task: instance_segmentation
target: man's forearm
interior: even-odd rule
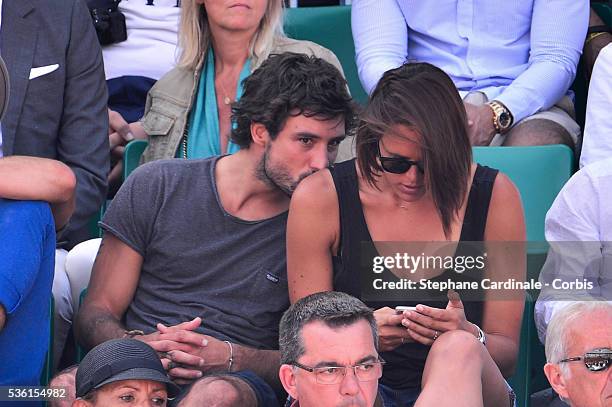
[[[73,199],[76,182],[75,176],[68,166],[58,161],[44,158],[20,156],[12,156],[0,159],[0,172],[2,176],[0,180],[0,197],[19,200],[39,200],[46,201],[52,204],[70,203]]]
[[[231,371],[250,370],[254,372],[272,386],[276,389],[282,389],[278,373],[280,365],[280,355],[279,351],[271,350],[263,350],[255,349],[239,345],[233,344],[234,352],[234,366]]]
[[[75,328],[75,332],[79,344],[88,349],[90,349],[99,344],[108,340],[123,337],[125,334],[125,328],[118,319],[107,310],[94,306],[86,306],[79,311]]]

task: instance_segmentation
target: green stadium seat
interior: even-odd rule
[[[137,168],[140,163],[140,159],[145,149],[149,142],[145,140],[134,140],[128,143],[124,151],[124,159],[123,176],[123,180],[127,179],[127,178],[132,171]]]
[[[49,339],[49,345],[44,364],[43,369],[41,373],[40,384],[42,386],[47,386],[51,379],[53,374],[53,354],[54,332],[54,298],[52,294],[50,298],[49,319],[50,328]]]
[[[88,227],[91,237],[92,238],[97,238],[102,237],[102,230],[99,228],[98,223],[102,218],[106,209],[108,203],[106,200],[102,205],[97,213],[89,220]]]
[[[528,407],[529,405],[531,390],[531,385],[530,374],[531,370],[530,357],[530,343],[532,332],[535,329],[533,319],[534,303],[529,293],[526,293],[525,308],[524,308],[519,345],[519,351],[515,373],[508,381],[517,395],[517,407]]]
[[[544,222],[546,213],[560,190],[570,177],[574,169],[574,155],[569,147],[562,145],[549,145],[547,146],[510,147],[473,147],[474,161],[498,169],[507,175],[515,184],[520,192],[524,208],[527,232],[527,241],[532,242],[544,242]]]
[[[591,6],[594,10],[604,22],[607,26],[612,26],[612,1],[607,1],[601,2],[591,2]]]
[[[560,190],[570,177],[574,169],[574,156],[572,150],[563,145],[551,145],[547,146],[517,147],[473,147],[474,161],[498,169],[507,175],[515,184],[520,192],[525,213],[528,245],[527,268],[527,278],[537,279],[546,256],[548,246],[544,237],[544,224],[546,214]],[[530,291],[525,306],[520,341],[520,349],[516,373],[510,381],[517,394],[518,406],[529,406],[529,395],[545,386],[546,382],[542,368],[544,362],[543,348],[538,339],[533,316],[534,302],[538,295],[538,291]]]
[[[75,340],[76,345],[77,343],[76,358],[76,362],[80,364],[81,361],[87,353],[78,343],[79,342]],[[87,288],[84,288],[81,292],[79,298],[79,308],[80,308],[87,294]]]
[[[330,6],[328,7],[309,7],[289,8],[285,10],[285,21],[284,26],[286,34],[291,38],[311,41],[330,49],[339,59],[344,71],[352,97],[359,103],[363,105],[367,102],[367,94],[363,89],[358,76],[355,58],[355,51],[351,28],[351,6]]]

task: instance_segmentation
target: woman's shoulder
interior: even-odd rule
[[[344,75],[341,64],[335,54],[330,50],[316,43],[305,40],[298,40],[286,37],[277,37],[274,42],[272,50],[272,53],[277,53],[290,52],[301,53],[318,57],[323,59],[335,66]]]
[[[151,90],[152,95],[159,93],[173,96],[180,100],[191,97],[196,80],[195,74],[195,70],[187,67],[177,66],[172,69],[162,76],[153,86]]]
[[[325,169],[316,172],[302,180],[297,187],[292,196],[292,204],[295,202],[300,202],[309,206],[313,206],[329,208],[331,206],[337,205],[337,198],[335,186],[329,169]]]

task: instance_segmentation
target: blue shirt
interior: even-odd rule
[[[566,94],[574,78],[587,30],[589,14],[589,2],[585,0],[428,0],[354,0],[352,4],[352,27],[360,79],[366,90],[371,92],[385,71],[402,65],[406,60],[431,63],[444,70],[452,79],[463,97],[468,91],[483,91],[489,100],[496,99],[505,104],[513,114],[516,122],[541,110],[548,109]]]
[[[43,202],[6,200],[0,198],[0,301],[6,312],[6,324],[0,332],[0,385],[38,385],[49,343],[50,313],[50,297],[54,270],[55,240],[54,221],[48,204]]]

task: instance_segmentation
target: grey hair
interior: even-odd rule
[[[279,346],[281,357],[281,364],[290,364],[297,361],[305,352],[301,332],[304,326],[310,322],[319,321],[332,328],[349,326],[361,320],[365,320],[370,326],[375,347],[378,352],[378,334],[376,322],[373,315],[373,311],[360,300],[345,293],[332,291],[312,294],[299,300],[286,311],[281,319],[279,331]]]
[[[558,364],[564,377],[569,377],[569,367],[565,364],[559,364],[560,361],[568,357],[578,356],[576,355],[567,355],[571,337],[570,332],[570,327],[577,321],[581,319],[586,315],[599,311],[606,311],[612,314],[612,304],[605,301],[578,301],[566,306],[554,313],[549,323],[547,330],[545,348],[546,359],[550,363]]]

